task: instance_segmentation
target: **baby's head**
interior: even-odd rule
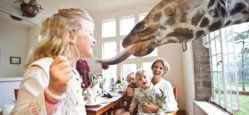
[[[129,85],[132,85],[135,81],[135,74],[136,73],[132,72],[131,73],[127,75],[127,81]]]
[[[135,79],[136,83],[140,86],[138,87],[144,88],[148,88],[150,86],[151,82],[151,78],[147,72],[145,70],[141,69],[137,71],[135,75]]]

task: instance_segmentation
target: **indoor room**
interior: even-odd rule
[[[122,115],[116,111],[129,107],[126,111],[130,114],[139,113],[143,115],[150,113],[161,112],[166,115],[249,115],[249,109],[249,61],[249,0],[230,1],[216,0],[127,0],[123,1],[111,0],[0,0],[0,93],[0,107],[2,115],[17,114],[28,114],[29,107],[31,113],[44,114],[49,114],[50,110],[63,113],[66,109],[61,108],[61,103],[78,103],[76,97],[82,98],[83,106],[79,113],[83,115]],[[131,104],[127,104],[126,96],[129,95],[128,91],[131,73],[133,73],[131,83],[137,83],[136,88],[132,88],[132,104],[136,98],[138,105],[137,112],[130,111]],[[84,20],[80,26],[86,24],[88,28],[80,27],[80,30],[69,28],[76,23],[65,19],[77,17],[82,10],[90,14],[78,17]],[[83,48],[79,50],[80,42],[76,43],[80,36],[74,34],[83,29],[82,37],[88,36],[89,41],[82,40]],[[156,76],[165,81],[166,91],[161,86],[157,89],[154,83]],[[156,108],[148,109],[143,104],[148,102],[146,95],[152,98]],[[144,94],[145,100],[141,99],[143,84],[151,88],[151,94]],[[60,9],[69,9],[72,8],[81,10],[67,17],[67,11],[58,13]],[[170,98],[176,103],[176,109],[167,111]],[[43,46],[38,53],[34,54],[46,37],[50,39],[45,43],[52,43]],[[66,94],[71,91],[77,90],[77,94],[73,93],[70,99],[63,101]],[[52,39],[62,39],[65,35],[69,38],[60,44]],[[41,58],[49,57],[49,62],[34,62]],[[162,68],[155,66],[158,59],[162,59]],[[37,64],[43,65],[33,71],[29,68]],[[64,28],[57,24],[61,21],[69,25]],[[62,16],[60,21],[55,21],[57,15]],[[139,74],[142,70],[143,77],[138,80]],[[53,49],[52,45],[57,45],[58,49]],[[62,32],[61,35],[56,36],[57,32]],[[19,109],[26,107],[27,111]],[[147,81],[138,85],[142,80]],[[58,65],[63,62],[63,67]],[[86,36],[84,32],[90,32]],[[53,109],[59,106],[59,110]],[[72,80],[75,76],[80,77]],[[51,51],[51,56],[47,53]]]

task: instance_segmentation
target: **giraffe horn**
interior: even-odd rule
[[[112,65],[117,64],[123,61],[129,57],[130,55],[134,53],[134,47],[136,46],[133,45],[131,45],[129,46],[117,55],[115,57],[108,59],[97,60],[97,62],[101,63],[102,64]]]

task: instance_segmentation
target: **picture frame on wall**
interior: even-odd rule
[[[13,56],[11,56],[10,59],[10,64],[21,64],[21,57]]]

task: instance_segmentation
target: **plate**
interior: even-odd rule
[[[96,103],[98,102],[94,103],[86,103],[85,106],[89,107],[93,107],[100,106],[100,103]]]

